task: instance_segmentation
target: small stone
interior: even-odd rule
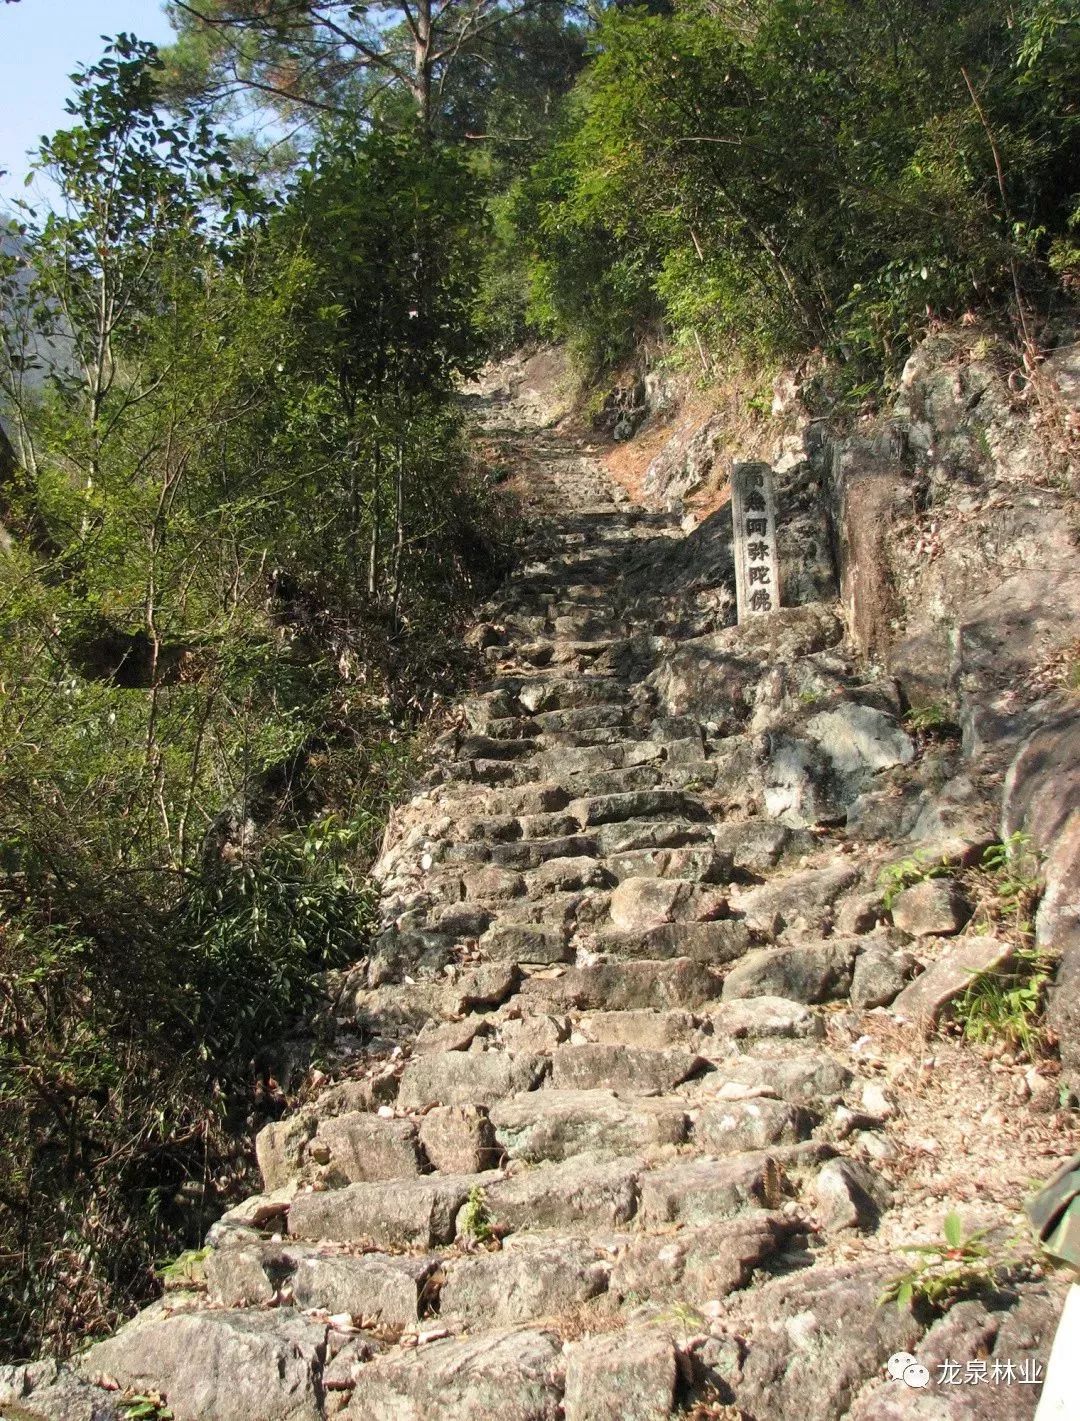
[[[486,1109],[472,1105],[436,1106],[422,1117],[419,1128],[420,1141],[429,1162],[439,1172],[454,1174],[470,1174],[493,1168],[497,1165],[500,1153]]]
[[[911,936],[954,935],[962,929],[970,916],[970,909],[955,881],[948,878],[927,879],[908,888],[899,894],[892,906],[892,920],[897,928]]]
[[[888,1191],[878,1176],[867,1167],[849,1159],[834,1159],[825,1163],[818,1175],[814,1185],[820,1219],[826,1229],[871,1229],[876,1226],[882,1209],[888,1203]]]
[[[856,957],[849,997],[852,1005],[861,1010],[890,1005],[918,971],[918,961],[908,952],[895,950],[884,943],[870,945]]]
[[[894,1106],[883,1086],[873,1081],[864,1083],[861,1093],[861,1102],[864,1109],[867,1113],[877,1119],[888,1119],[894,1112]]]

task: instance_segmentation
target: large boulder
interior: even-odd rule
[[[767,762],[763,770],[766,810],[785,824],[797,829],[842,819],[877,772],[912,761],[915,747],[889,710],[845,698],[826,710],[790,717],[768,735]]]

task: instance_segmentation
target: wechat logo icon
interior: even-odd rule
[[[906,1352],[899,1352],[890,1357],[887,1364],[887,1369],[891,1378],[902,1381],[911,1389],[922,1389],[928,1385],[930,1378],[929,1370],[911,1354]]]

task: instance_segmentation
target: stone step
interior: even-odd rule
[[[784,800],[760,746],[797,725],[809,692],[836,686],[839,662],[779,625],[723,630],[729,589],[687,593],[679,517],[628,509],[582,450],[545,431],[537,509],[559,488],[560,516],[529,517],[528,556],[487,604],[474,635],[482,676],[445,724],[418,794],[397,811],[372,876],[381,888],[379,928],[366,959],[327,978],[339,1031],[326,1068],[342,1077],[260,1132],[255,1147],[265,1190],[213,1225],[204,1300],[194,1297],[165,1322],[152,1318],[105,1370],[127,1387],[161,1391],[177,1415],[234,1415],[226,1386],[244,1390],[246,1415],[507,1418],[571,1421],[726,1410],[772,1415],[791,1363],[791,1317],[856,1334],[889,1274],[883,1263],[858,1308],[817,1307],[816,1279],[860,1266],[846,1243],[823,1265],[816,1244],[859,1240],[888,1204],[846,1035],[861,968],[902,947],[880,932],[868,946],[859,912],[879,865],[845,856],[833,830],[789,828],[763,812]],[[837,1384],[837,1417],[893,1351],[916,1347],[914,1323],[889,1309],[889,1336]],[[154,1369],[142,1333],[177,1327],[167,1365]],[[516,458],[521,435],[509,425],[500,437]]]
[[[606,745],[585,746],[543,750],[538,754],[535,762],[540,773],[564,783],[575,777],[661,762],[665,757],[662,745],[651,741],[620,738]]]
[[[602,889],[592,889],[582,892],[571,891],[567,892],[553,891],[536,898],[521,898],[499,905],[494,926],[513,924],[523,925],[588,928],[597,926],[606,920],[610,905],[610,893]]]
[[[298,1307],[334,1315],[349,1314],[359,1326],[370,1328],[407,1329],[435,1312],[439,1301],[441,1259],[429,1254],[408,1256],[371,1252],[360,1254],[270,1241],[215,1249],[207,1260],[206,1271],[209,1301],[217,1307],[268,1306],[281,1289],[290,1289]]]
[[[645,930],[625,930],[610,926],[603,927],[592,936],[593,948],[608,957],[620,960],[644,959],[659,960],[682,957],[717,967],[733,962],[737,962],[747,954],[751,946],[751,935],[745,924],[738,920],[720,919],[714,921],[665,923]]]
[[[534,1241],[523,1235],[511,1235],[518,1245],[447,1262],[440,1291],[440,1323],[453,1329],[488,1330],[574,1312],[606,1291],[612,1265],[610,1257],[587,1240],[573,1237],[540,1238]]]
[[[519,870],[534,869],[550,859],[578,856],[595,856],[598,850],[595,837],[577,832],[564,833],[548,838],[523,838],[502,842],[473,841],[446,845],[438,853],[438,861],[445,865],[474,864],[490,863],[502,868],[511,868]],[[576,831],[578,827],[576,819],[564,818],[560,822]]]
[[[596,963],[588,966],[569,968],[555,976],[532,975],[523,983],[517,997],[524,1008],[542,1011],[601,1010],[695,1008],[718,999],[722,990],[722,978],[703,964],[684,956],[670,959]]]
[[[479,940],[479,950],[493,961],[546,965],[573,960],[574,954],[568,928],[504,923],[495,923]]]
[[[556,1047],[550,1056],[551,1066],[544,1083],[552,1090],[585,1090],[605,1088],[637,1095],[662,1095],[673,1091],[675,1087],[709,1070],[708,1062],[697,1053],[670,1049],[659,1050],[642,1046],[591,1044],[569,1044]]]
[[[474,1190],[483,1190],[504,1182],[499,1170],[465,1175],[431,1175],[412,1180],[354,1184],[337,1190],[301,1192],[294,1197],[288,1211],[289,1237],[350,1243],[370,1241],[378,1247],[394,1249],[418,1248],[429,1249],[453,1243],[458,1231],[458,1215]]]
[[[406,1064],[400,1082],[396,1105],[403,1110],[422,1111],[437,1105],[466,1105],[489,1106],[511,1094],[537,1088],[552,1066],[550,1058],[540,1054],[515,1055],[501,1050],[481,1051],[446,1051],[412,1059]]]
[[[579,1155],[620,1157],[642,1149],[683,1143],[688,1135],[689,1115],[684,1101],[621,1097],[609,1088],[588,1089],[547,1089],[505,1099],[491,1108],[490,1118],[498,1143],[508,1157],[531,1163],[560,1162]]]
[[[654,819],[660,817],[670,817],[699,822],[709,819],[708,812],[699,799],[686,791],[666,789],[650,789],[585,797],[572,801],[567,807],[567,812],[576,817],[583,829],[601,825],[635,819]]]
[[[729,856],[718,852],[711,842],[674,848],[629,850],[607,857],[604,864],[616,881],[641,877],[677,878],[712,884],[729,882],[733,864]]]

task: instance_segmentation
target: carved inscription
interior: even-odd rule
[[[749,617],[771,611],[779,606],[779,579],[776,546],[776,502],[770,466],[759,463],[736,463],[732,473],[732,501],[737,591],[738,620],[741,624]]]

